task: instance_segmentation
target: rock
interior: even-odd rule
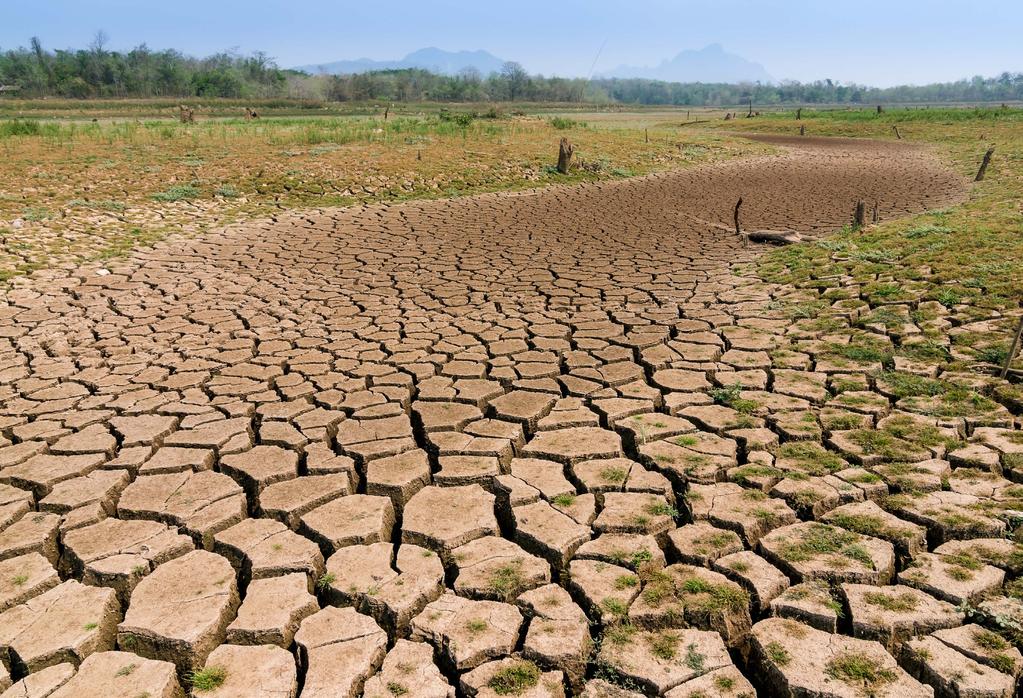
[[[399,639],[387,655],[379,672],[366,682],[363,694],[363,698],[392,698],[405,695],[426,698],[455,698],[455,690],[447,681],[433,662],[433,654],[432,647],[425,643]]]
[[[569,516],[554,508],[544,500],[512,508],[515,541],[528,551],[544,558],[557,570],[564,569],[576,549],[590,538],[590,528],[580,524]]]
[[[245,645],[276,645],[287,650],[303,619],[320,610],[317,600],[308,590],[308,577],[301,573],[294,573],[281,576],[254,580],[249,585],[236,617],[227,627],[225,641],[232,644]]]
[[[937,630],[959,626],[964,622],[964,614],[953,606],[916,589],[902,585],[877,587],[857,584],[843,584],[840,591],[849,610],[853,636],[878,641],[891,651],[902,641],[913,635],[927,634]]]
[[[845,615],[842,605],[833,598],[828,582],[821,580],[811,580],[788,588],[783,593],[771,600],[770,606],[772,615],[780,618],[791,619],[825,632],[833,634],[837,632],[839,615]]]
[[[655,695],[663,695],[668,691],[706,673],[731,666],[731,659],[718,633],[692,629],[670,629],[654,631],[631,630],[624,626],[605,634],[597,660],[599,664],[607,666],[619,675]]]
[[[267,486],[258,494],[258,510],[261,515],[279,520],[294,530],[298,529],[303,515],[316,508],[331,501],[355,493],[350,478],[347,473],[331,473],[319,475],[308,475],[290,480],[284,480]]]
[[[602,562],[589,560],[574,560],[570,563],[568,585],[570,590],[580,601],[591,617],[605,624],[627,617],[630,605],[640,592],[640,578],[629,569]]]
[[[933,698],[932,689],[919,683],[899,667],[895,660],[876,642],[828,634],[792,620],[770,617],[754,625],[752,639],[752,659],[764,682],[778,695],[833,696],[837,698],[862,698],[864,691],[877,698]]]
[[[120,610],[113,590],[83,585],[73,580],[68,580],[25,602],[0,613],[0,654],[15,674],[25,674],[64,662],[78,665],[93,652],[101,652],[113,646],[115,628],[120,616]]]
[[[317,546],[311,541],[293,532],[282,523],[271,519],[253,519],[249,518],[215,535],[214,540],[214,551],[230,560],[239,575],[243,587],[251,580],[283,575],[295,572],[303,573],[308,577],[310,586],[320,577],[324,568],[324,560]]]
[[[975,602],[984,596],[998,590],[1001,586],[1005,576],[1004,571],[982,563],[969,556],[946,556],[927,553],[920,553],[912,562],[909,567],[898,574],[898,582],[924,591],[957,606],[967,602]]]
[[[550,565],[546,560],[532,556],[511,541],[495,536],[487,536],[470,542],[453,550],[451,557],[458,572],[453,585],[456,593],[471,598],[510,601],[523,592],[549,583],[551,578]]]
[[[174,662],[181,677],[201,668],[210,652],[224,640],[227,625],[234,616],[239,604],[235,573],[228,560],[213,553],[197,550],[160,565],[155,571],[138,583],[131,595],[131,601],[123,621],[118,627],[118,646],[148,658]]]
[[[531,660],[510,657],[485,663],[460,677],[460,687],[465,696],[481,698],[491,698],[504,695],[516,695],[531,698],[564,698],[565,694],[563,683],[564,679],[561,671],[542,672]]]
[[[751,594],[753,604],[762,612],[766,611],[772,600],[788,588],[790,579],[779,569],[751,551],[742,551],[718,558],[711,567],[743,586]]]
[[[797,580],[824,579],[834,582],[848,582],[872,584],[886,584],[893,577],[895,561],[893,546],[886,541],[854,533],[830,525],[813,522],[805,522],[777,529],[760,540],[759,548],[764,557]]]
[[[408,634],[410,620],[429,603],[437,599],[444,592],[444,568],[436,553],[412,544],[403,544],[395,555],[393,545],[388,542],[342,548],[327,560],[327,572],[318,584],[330,603],[353,606],[362,613],[372,616],[378,624],[402,637]]]
[[[128,652],[107,651],[93,654],[82,663],[77,673],[52,694],[48,698],[135,698],[146,695],[156,698],[183,698],[184,694],[175,674],[175,668],[172,663],[144,658]]]
[[[276,698],[296,698],[298,691],[298,685],[295,660],[291,653],[281,648],[270,645],[246,646],[224,644],[216,648],[208,657],[203,671],[223,678],[221,683],[211,690],[192,690],[213,698],[249,698],[255,696],[272,696]]]
[[[699,677],[692,679],[669,691],[665,694],[665,698],[753,698],[756,694],[756,690],[737,668],[729,666],[706,673]]]
[[[360,694],[366,681],[381,665],[386,654],[387,634],[369,617],[358,613],[353,609],[328,607],[306,618],[295,636],[300,665],[305,669],[305,679],[302,692],[303,698],[353,698]]]
[[[1013,678],[990,667],[979,663],[933,637],[913,638],[905,643],[902,654],[904,666],[919,680],[933,687],[936,698],[955,698],[959,696],[968,696],[980,698],[1008,698],[1014,694],[1015,682]]]
[[[709,566],[720,557],[744,550],[742,541],[734,531],[718,528],[704,522],[695,522],[672,530],[668,532],[669,550],[682,562],[703,566]]]
[[[246,516],[246,501],[243,489],[227,476],[220,473],[204,471],[196,473],[187,472],[139,477],[125,489],[118,504],[118,515],[123,518],[151,520],[182,528],[195,540],[197,546],[211,548],[215,534],[241,521]]]
[[[615,432],[593,427],[575,427],[537,433],[526,445],[520,454],[524,457],[553,460],[567,465],[571,465],[584,460],[602,458],[613,458],[623,455],[620,437]]]
[[[938,630],[931,635],[958,652],[976,661],[1018,678],[1023,670],[1023,654],[999,634],[975,624],[971,624],[952,628]]]
[[[491,535],[497,535],[499,531],[494,511],[495,497],[477,484],[454,487],[426,487],[415,494],[405,507],[402,528],[402,541],[446,554],[455,548],[481,537]]]
[[[1,694],[0,698],[44,698],[51,695],[72,678],[76,672],[76,667],[68,662],[50,666],[28,675],[8,688]],[[90,657],[102,656],[107,653],[98,653]],[[0,689],[5,688],[4,682],[0,680]]]
[[[62,517],[51,513],[28,513],[7,527],[0,531],[0,561],[32,552],[37,552],[56,566],[58,559],[57,537]]]
[[[122,606],[127,605],[131,592],[141,578],[148,574],[159,565],[193,550],[194,546],[190,538],[159,522],[108,518],[93,525],[67,532],[63,538],[64,554],[61,560],[61,568],[65,573],[80,576],[84,583],[96,586],[106,586],[114,589]]]
[[[508,604],[492,601],[474,601],[447,593],[428,605],[412,621],[412,640],[426,641],[431,643],[451,668],[458,671],[470,670],[489,660],[509,655],[517,643],[523,619],[517,608]]]
[[[243,487],[250,501],[257,502],[262,491],[272,484],[296,478],[298,474],[299,455],[294,451],[275,446],[260,445],[242,453],[224,456],[220,461],[220,470],[231,477]]]
[[[761,537],[773,529],[795,523],[797,519],[794,513],[782,500],[771,498],[756,490],[747,490],[732,483],[719,483],[712,485],[692,485],[687,496],[694,520],[705,520],[716,526],[734,531],[739,534],[747,545],[755,546]]]
[[[518,597],[517,602],[531,619],[522,650],[525,658],[534,660],[544,666],[554,666],[564,671],[571,684],[578,687],[583,679],[592,644],[589,628],[585,614],[572,600],[567,591],[554,583],[526,592]]]
[[[395,519],[394,506],[388,497],[354,494],[332,500],[308,512],[301,517],[300,532],[318,543],[325,557],[343,547],[391,540]]]
[[[48,560],[37,553],[28,554],[0,561],[0,612],[23,603],[36,596],[57,586],[60,582],[57,572]]]

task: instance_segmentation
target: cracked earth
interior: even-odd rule
[[[876,201],[883,219],[949,205],[965,196],[966,185],[926,151],[896,144],[773,138],[782,154],[623,181],[402,205],[299,212],[194,238],[168,240],[108,266],[40,272],[6,292],[0,329],[0,688],[9,696],[527,696],[1013,695],[1023,655],[992,628],[1023,621],[1022,603],[1005,591],[1023,567],[1023,556],[1006,531],[1023,502],[1023,442],[1018,415],[983,397],[958,413],[892,392],[877,360],[840,349],[860,342],[846,295],[824,296],[850,279],[800,289],[764,283],[752,268],[762,249],[729,232],[734,201],[743,196],[743,227],[819,235],[848,223],[855,200]],[[786,306],[835,297],[844,333],[795,321]],[[879,328],[871,339],[892,344],[914,336]],[[907,373],[934,379],[935,369],[903,362]]]

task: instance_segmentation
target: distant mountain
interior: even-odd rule
[[[295,69],[314,74],[349,74],[383,70],[398,69],[419,68],[446,75],[454,75],[466,68],[475,68],[484,76],[494,72],[499,72],[505,61],[483,50],[453,52],[431,47],[415,51],[398,60],[374,60],[370,59],[342,60],[323,64],[300,66]]]
[[[740,56],[726,52],[720,44],[711,44],[700,50],[686,50],[654,67],[621,66],[605,73],[601,77],[636,78],[644,78],[675,82],[731,83],[746,82],[769,82],[773,79],[760,64],[748,60]]]

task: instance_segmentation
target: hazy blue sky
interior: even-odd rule
[[[341,2],[318,0],[40,0],[27,2],[0,1],[0,49],[27,44],[29,37],[37,34],[48,48],[84,47],[99,28],[109,34],[111,48],[124,49],[145,41],[152,48],[177,48],[197,56],[235,47],[244,52],[263,49],[285,67],[348,58],[399,58],[416,49],[432,45],[451,50],[483,48],[505,59],[517,60],[533,73],[586,75],[605,39],[607,43],[596,64],[596,73],[622,64],[653,65],[681,50],[718,42],[730,51],[763,64],[775,79],[832,79],[881,85],[927,82],[1023,70],[1023,0],[979,0],[953,2],[946,0],[738,0],[728,1],[606,0],[408,0]]]

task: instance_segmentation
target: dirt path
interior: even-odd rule
[[[811,579],[905,585],[898,592],[921,594],[919,628],[956,627],[965,621],[920,589],[932,591],[942,556],[926,556],[924,531],[932,545],[951,538],[997,537],[1003,528],[989,506],[975,521],[952,531],[925,508],[942,508],[972,522],[969,504],[991,495],[968,483],[923,506],[901,500],[886,526],[906,525],[911,540],[828,528],[835,535],[799,549],[808,522],[899,487],[852,435],[888,419],[962,437],[976,426],[1012,427],[1004,408],[972,421],[929,417],[868,381],[877,361],[843,363],[826,353],[836,338],[794,327],[783,306],[817,298],[817,290],[773,287],[738,272],[759,253],[719,227],[731,225],[732,206],[741,195],[745,226],[816,234],[847,224],[856,199],[878,203],[882,218],[945,206],[965,196],[965,184],[920,148],[851,140],[771,139],[787,147],[780,155],[604,184],[302,214],[232,228],[194,240],[171,240],[101,270],[98,266],[40,274],[7,293],[0,324],[0,645],[13,680],[63,660],[77,666],[87,654],[116,648],[176,664],[179,679],[208,662],[224,668],[238,696],[261,684],[304,695],[447,695],[447,684],[461,681],[465,692],[530,673],[506,672],[514,652],[545,670],[536,692],[601,694],[604,678],[658,693],[716,688],[719,695],[740,695],[747,680],[821,681],[829,655],[795,647],[788,666],[767,649],[792,629],[761,621],[780,598],[779,614],[847,633],[825,588],[782,595],[789,584]],[[875,642],[853,648],[884,666],[876,695],[915,695],[923,689]],[[128,654],[86,659],[73,684],[104,685],[124,678]],[[948,479],[940,448],[896,437],[923,472]],[[926,557],[921,579],[905,576],[910,553]],[[983,565],[984,593],[1000,586],[999,570]],[[851,589],[853,620],[872,618]],[[54,631],[29,634],[18,623],[45,623]],[[587,665],[590,643],[614,628]]]

